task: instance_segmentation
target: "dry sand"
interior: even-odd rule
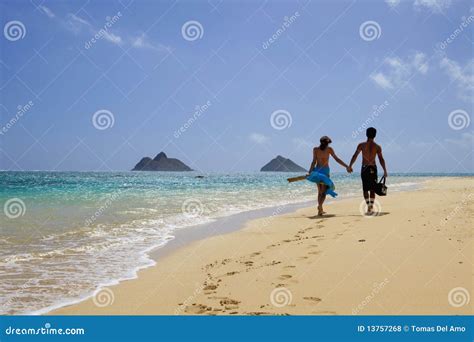
[[[315,208],[302,209],[290,214],[254,220],[237,232],[205,238],[178,249],[158,260],[156,266],[140,271],[137,279],[126,281],[99,293],[95,300],[108,305],[99,307],[91,299],[56,310],[51,314],[90,314],[94,315],[111,314],[222,314],[257,315],[261,314],[320,315],[386,315],[413,314],[472,315],[474,298],[468,302],[469,297],[474,295],[473,246],[472,228],[474,178],[443,178],[427,181],[420,190],[393,194],[379,200],[382,208],[380,216],[367,218],[361,215],[359,209],[361,198],[337,201],[327,206],[328,216],[315,217]]]

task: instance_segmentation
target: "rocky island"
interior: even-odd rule
[[[262,167],[260,171],[267,172],[265,171],[282,172],[306,172],[306,169],[298,165],[289,159],[283,157],[279,155],[278,156]]]
[[[160,152],[154,159],[147,157],[142,158],[135,166],[131,171],[194,171],[185,164],[179,160],[174,158],[168,158],[164,152]]]

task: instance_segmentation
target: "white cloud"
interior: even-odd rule
[[[415,9],[419,9],[423,8],[433,11],[431,12],[439,13],[446,9],[450,7],[452,2],[451,0],[414,0],[414,5]]]
[[[404,59],[397,57],[387,57],[384,61],[384,70],[373,74],[370,76],[376,85],[384,89],[392,89],[402,87],[406,85],[414,75],[416,73],[420,73],[424,75],[428,72],[429,68],[425,53],[417,52],[415,54]]]
[[[443,57],[440,62],[440,66],[443,71],[447,74],[451,81],[457,85],[459,98],[468,101],[472,101],[474,93],[474,59],[469,60],[464,67],[463,67],[457,62],[446,57]]]
[[[436,13],[440,13],[444,10],[450,7],[452,3],[452,0],[413,0],[413,7],[418,10],[426,9]],[[402,0],[385,0],[385,3],[391,8],[395,8],[399,6]]]
[[[120,45],[123,41],[121,37],[115,34],[104,30],[103,33],[103,38],[110,42],[115,44]]]
[[[385,1],[389,7],[393,8],[397,7],[400,3],[401,0],[385,0]]]
[[[391,89],[393,88],[393,84],[388,80],[384,74],[380,73],[375,73],[377,74],[373,74],[370,76],[373,81],[379,86],[384,89]]]
[[[258,133],[253,133],[249,135],[249,139],[253,142],[260,144],[263,144],[268,142],[269,140],[269,138],[262,134]]]
[[[123,43],[123,38],[120,36],[111,32],[111,31],[103,29],[97,29],[88,21],[74,14],[70,13],[66,15],[65,23],[66,27],[70,30],[76,34],[78,34],[84,29],[93,36],[98,35],[103,38],[109,42],[114,44],[119,45]]]
[[[455,145],[461,148],[469,149],[472,150],[474,146],[474,133],[472,132],[465,132],[467,133],[462,133],[460,138],[458,139],[445,139],[444,141],[447,143]]]
[[[85,19],[71,13],[68,13],[64,21],[65,26],[71,31],[77,35],[84,30],[93,36],[99,36],[109,42],[116,45],[121,45],[125,44],[137,49],[146,49],[163,52],[164,51],[169,52],[170,48],[162,44],[156,44],[150,41],[144,32],[137,36],[126,35],[125,37],[113,32],[109,29],[103,28],[97,28]]]
[[[39,5],[38,8],[45,14],[50,18],[54,18],[55,16],[55,15],[52,10],[47,7],[43,5]]]
[[[150,42],[148,38],[145,34],[146,33],[142,33],[140,36],[134,37],[131,38],[131,43],[132,47],[142,49],[151,49],[157,51],[169,51],[169,48],[161,44],[156,45]]]
[[[426,74],[428,70],[428,64],[426,60],[426,56],[424,53],[418,52],[414,55],[412,62],[413,66],[416,70],[422,74]]]
[[[70,13],[66,15],[65,24],[68,29],[77,34],[78,33],[85,27],[86,27],[90,29],[92,28],[92,25],[86,20],[74,14]]]

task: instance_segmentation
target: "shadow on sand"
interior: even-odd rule
[[[326,215],[318,216],[319,215],[309,216],[306,218],[311,219],[325,219],[335,217],[361,217],[366,215],[357,214],[359,215],[342,215],[328,214],[324,214]],[[389,215],[391,213],[389,212],[381,212],[371,216],[373,217]]]

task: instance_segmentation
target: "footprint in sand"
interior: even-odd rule
[[[207,285],[202,289],[205,291],[216,290],[218,287],[218,285],[210,284],[208,285]]]
[[[282,275],[278,278],[282,280],[293,278],[292,277],[291,275],[290,275]]]
[[[226,298],[219,301],[220,305],[225,307],[225,310],[234,310],[239,308],[238,303],[239,305],[240,301],[228,298]]]
[[[186,313],[193,314],[199,314],[208,313],[212,311],[212,307],[206,306],[207,305],[193,303],[191,306],[186,306],[185,311]]]
[[[367,240],[363,239],[359,239],[361,240],[358,240],[358,242],[365,242]]]
[[[316,297],[303,297],[303,299],[316,303],[318,303],[322,301],[320,298]]]
[[[249,315],[257,316],[266,315],[275,315],[269,312],[247,312],[244,314]]]
[[[333,311],[320,311],[315,313],[320,314],[334,315],[337,315],[337,312]]]

